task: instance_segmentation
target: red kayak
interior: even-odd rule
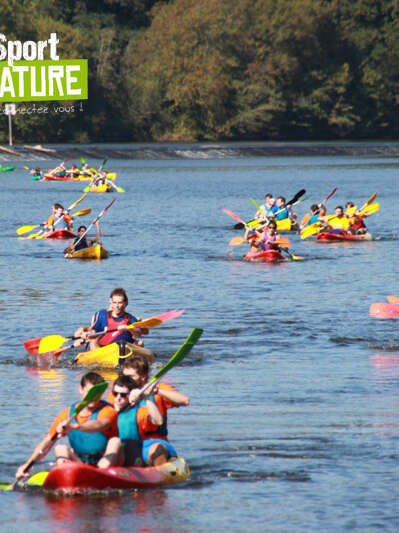
[[[369,233],[361,234],[341,233],[341,234],[325,232],[322,232],[317,235],[317,240],[323,242],[331,242],[354,241],[369,241],[373,239],[372,235]]]
[[[247,261],[264,262],[282,262],[288,260],[277,250],[272,249],[264,251],[256,252],[249,252],[242,258]]]
[[[67,229],[57,229],[45,235],[46,238],[57,239],[66,239],[75,238],[76,234]]]
[[[49,490],[57,490],[66,493],[73,493],[91,490],[116,489],[134,489],[151,488],[174,484],[188,480],[190,476],[190,470],[183,458],[178,457],[163,465],[156,467],[119,467],[99,468],[87,464],[71,461],[66,462],[51,469],[43,483],[43,488]]]
[[[399,305],[391,303],[374,303],[370,305],[369,313],[371,317],[378,318],[390,319],[395,318],[399,318]]]
[[[45,174],[41,179],[40,181],[77,181],[73,178],[72,178],[65,176],[60,176],[54,175],[56,176],[49,174]]]

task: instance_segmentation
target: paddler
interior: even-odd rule
[[[45,224],[45,228],[49,231],[54,231],[54,229],[68,229],[69,231],[73,231],[73,217],[71,217],[67,211],[65,211],[63,206],[59,203],[55,203],[52,207],[52,214],[49,218]]]
[[[148,329],[142,328],[133,328],[125,329],[128,325],[141,320],[125,311],[128,304],[128,298],[126,292],[123,288],[118,287],[111,292],[110,296],[108,309],[102,309],[93,315],[90,326],[78,328],[75,333],[74,337],[80,337],[82,338],[74,343],[79,346],[88,341],[90,350],[98,349],[100,347],[116,342],[128,342],[143,345],[142,341],[137,341],[136,338],[148,333]],[[120,332],[116,337],[110,332],[118,329]],[[93,333],[98,335],[93,338]],[[106,329],[108,331],[103,333]]]
[[[271,220],[259,228],[256,232],[258,238],[248,237],[248,233],[251,229],[247,229],[244,236],[244,239],[251,244],[250,253],[261,251],[265,251],[274,249],[276,250],[280,250],[279,246],[276,243],[277,239],[281,236],[276,233],[277,225],[276,220]]]
[[[319,217],[321,221],[326,222],[329,228],[325,231],[332,233],[336,233],[340,234],[345,233],[349,230],[350,222],[348,218],[345,214],[342,206],[337,206],[334,211],[334,216],[331,218],[323,217]]]
[[[118,436],[117,417],[117,411],[110,405],[101,399],[90,403],[80,411],[73,422],[67,423],[75,407],[75,403],[62,411],[56,418],[51,426],[48,434],[35,448],[28,460],[18,468],[16,475],[18,479],[29,475],[28,465],[45,456],[51,448],[55,435],[60,438],[68,435],[69,445],[61,444],[55,447],[56,464],[61,464],[70,460],[96,465],[101,468],[105,468],[122,464],[123,455],[121,442]],[[103,377],[94,372],[89,372],[81,378],[79,390],[82,400],[93,385],[104,382]]]
[[[168,461],[173,456],[177,455],[175,449],[168,440],[167,413],[168,409],[189,405],[189,398],[176,390],[171,386],[163,383],[158,383],[153,390],[152,394],[154,402],[163,418],[163,422],[151,431],[147,431],[141,434],[143,442],[143,448],[142,453],[145,464],[152,465],[158,465]],[[123,362],[122,372],[124,376],[128,376],[134,380],[139,387],[143,387],[148,381],[149,377],[149,365],[147,360],[142,356],[137,354]],[[129,398],[130,402],[134,403],[138,397],[133,389]],[[112,402],[112,396],[107,400]]]
[[[49,174],[53,176],[65,177],[66,175],[67,170],[63,162],[61,164],[56,167],[52,169],[49,170],[48,173]]]
[[[136,392],[134,400],[130,404],[130,395],[133,390],[138,391],[139,386],[135,380],[128,376],[122,375],[117,378],[114,383],[112,389],[113,402],[115,410],[118,412],[118,425],[119,437],[122,441],[124,458],[123,462],[123,466],[144,466],[144,462],[142,456],[142,443],[148,433],[154,432],[163,422],[163,418],[158,408],[153,400],[153,393],[156,386],[155,384],[144,391],[141,400]],[[161,464],[156,459],[154,465]]]
[[[271,193],[267,193],[265,196],[265,204],[260,206],[260,207],[254,216],[254,219],[259,220],[264,220],[271,216],[278,211],[278,207],[275,203],[275,199]]]
[[[85,234],[87,230],[87,226],[81,225],[78,229],[78,233],[76,237],[71,245],[64,249],[63,253],[66,254],[75,251],[87,248],[93,246],[94,243],[101,243],[101,233],[99,221],[97,219],[95,223],[96,227],[96,237],[88,239]]]

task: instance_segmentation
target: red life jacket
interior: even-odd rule
[[[99,343],[102,347],[103,346],[107,345],[113,342],[116,342],[117,338],[111,331],[116,329],[122,325],[128,325],[131,317],[131,315],[126,312],[122,320],[116,321],[112,316],[112,314],[109,310],[107,313],[107,326],[108,332],[106,333],[100,338]]]

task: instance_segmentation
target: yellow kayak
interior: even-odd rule
[[[108,257],[108,251],[99,244],[95,244],[95,245],[85,248],[68,253],[66,257],[68,258],[72,258],[96,260],[104,259]]]
[[[113,368],[119,365],[125,359],[134,354],[138,354],[143,355],[147,358],[149,362],[153,361],[155,357],[151,350],[131,343],[113,343],[95,350],[79,353],[75,358],[74,363],[78,365],[88,366],[93,365],[109,368]]]
[[[110,185],[105,184],[97,186],[92,186],[89,188],[89,192],[104,193],[111,192],[114,190],[112,186]]]
[[[92,177],[81,174],[78,178],[74,178],[80,181],[91,181]],[[107,173],[106,176],[107,179],[111,180],[115,180],[116,178],[116,173]]]

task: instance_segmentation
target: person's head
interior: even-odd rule
[[[78,231],[78,235],[81,236],[84,232],[85,234],[86,228],[87,230],[86,226],[82,225],[80,227],[79,225]]]
[[[99,374],[95,372],[91,371],[83,375],[80,382],[80,388],[79,388],[82,399],[83,399],[91,388],[95,385],[101,383],[105,381],[103,377]],[[90,409],[94,409],[98,402],[99,401],[90,402],[87,407]]]
[[[126,293],[123,288],[118,287],[113,290],[110,295],[110,305],[112,313],[116,316],[122,315],[124,312],[128,304],[128,298]]]
[[[275,203],[275,200],[272,194],[270,193],[269,193],[265,195],[265,202],[268,207],[272,207]]]
[[[285,197],[281,196],[279,196],[276,200],[276,205],[281,208],[285,206],[285,201],[286,203]]]
[[[346,201],[345,208],[347,209],[355,207],[354,203],[352,201],[348,201],[347,203]]]
[[[40,167],[36,167],[35,170],[36,173],[40,173],[41,171]]]
[[[53,211],[55,215],[60,216],[64,213],[64,209],[62,205],[58,203],[55,203],[53,206]]]
[[[337,206],[334,211],[336,217],[340,217],[344,216],[344,211],[342,206]]]
[[[277,227],[277,223],[273,220],[270,220],[266,225],[266,231],[269,235],[273,235],[276,231]]]
[[[118,411],[122,410],[128,406],[129,402],[129,395],[130,391],[140,387],[137,383],[132,377],[125,375],[121,375],[114,382],[112,391],[114,396],[114,408]]]
[[[312,214],[315,214],[319,212],[319,206],[316,204],[312,204],[310,209]]]
[[[126,359],[123,364],[122,369],[122,375],[129,376],[137,382],[141,386],[145,384],[148,379],[149,369],[149,365],[147,359],[143,356],[137,354],[133,356]]]

